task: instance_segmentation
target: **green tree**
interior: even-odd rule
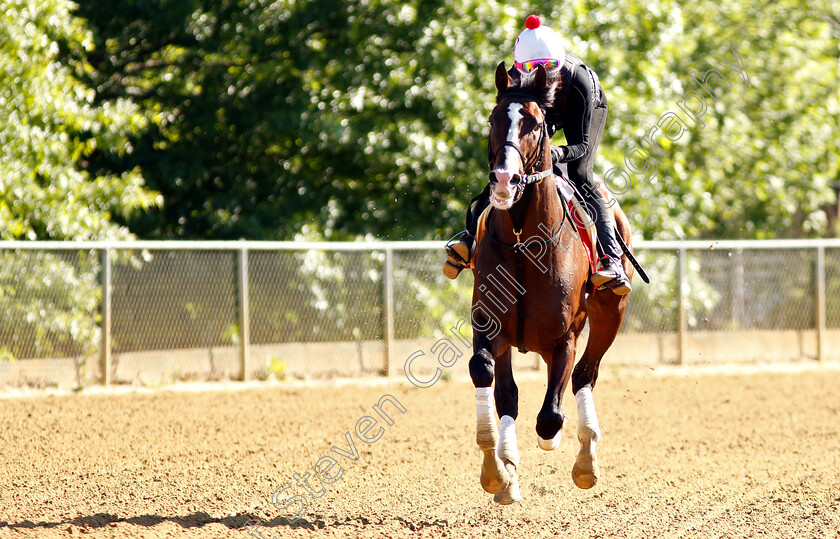
[[[97,35],[91,79],[102,97],[133,96],[149,113],[154,127],[133,142],[138,151],[123,162],[128,166],[140,164],[151,185],[165,196],[163,209],[128,221],[143,237],[290,239],[300,232],[331,238],[369,234],[392,239],[422,238],[461,221],[466,202],[484,175],[485,123],[493,100],[489,67],[498,62],[500,45],[510,40],[520,22],[515,11],[497,2],[306,1],[265,3],[242,1],[172,3],[161,0],[157,2],[86,2],[79,9]]]
[[[93,43],[82,21],[70,14],[72,3],[64,0],[29,2],[21,0],[0,0],[0,71],[0,142],[0,239],[97,239],[130,237],[127,228],[114,223],[113,215],[129,215],[156,204],[155,194],[145,189],[138,170],[128,170],[120,174],[97,174],[87,169],[85,161],[95,151],[122,159],[129,154],[128,135],[140,131],[145,119],[128,99],[117,99],[94,105],[94,91],[78,79],[91,68],[83,61],[85,52]]]
[[[808,236],[827,232],[824,206],[832,197],[830,182],[838,179],[837,121],[837,36],[831,34],[832,8],[827,0],[784,0],[769,9],[759,0],[742,0],[736,3],[622,0],[545,3],[526,2],[321,0],[261,2],[245,0],[171,2],[166,0],[111,3],[100,0],[82,3],[78,13],[88,19],[97,41],[90,76],[101,100],[128,97],[139,102],[153,123],[148,131],[131,142],[138,151],[102,166],[121,172],[139,165],[166,202],[160,210],[135,215],[126,221],[144,237],[291,239],[297,235],[336,238],[369,234],[384,238],[407,239],[444,235],[460,226],[465,203],[484,181],[486,118],[493,101],[492,71],[498,60],[507,60],[526,13],[535,12],[567,37],[568,48],[598,70],[611,102],[608,130],[601,147],[598,172],[624,165],[624,154],[688,91],[700,89],[691,72],[704,73],[719,60],[733,62],[731,47],[736,46],[746,64],[751,86],[727,70],[731,85],[708,110],[702,127],[692,126],[679,142],[660,140],[665,153],[657,158],[658,176],[651,184],[637,179],[620,198],[640,236],[666,238]]]
[[[0,239],[61,240],[120,239],[132,237],[128,229],[114,222],[115,215],[129,216],[157,203],[157,195],[145,188],[139,171],[130,168],[119,174],[95,172],[86,162],[94,152],[123,160],[130,152],[129,135],[138,133],[146,122],[134,104],[125,98],[94,103],[94,91],[80,80],[91,68],[84,58],[93,41],[83,22],[71,14],[72,3],[65,0],[0,0],[0,118]],[[36,253],[1,251],[0,256],[0,358],[77,356],[91,353],[97,344],[98,290],[97,280],[98,264],[95,257],[51,252]]]
[[[688,121],[689,130],[676,143],[657,135],[664,155],[654,157],[658,168],[657,178],[649,183],[634,175],[630,188],[619,196],[637,232],[644,237],[666,239],[806,237],[828,234],[825,206],[837,201],[830,184],[840,179],[840,147],[834,135],[840,123],[840,96],[835,89],[840,70],[838,39],[829,22],[833,3],[822,0],[786,0],[769,6],[757,0],[746,0],[725,4],[707,0],[699,2],[615,0],[601,5],[591,2],[574,2],[571,9],[560,7],[557,14],[580,38],[571,42],[597,67],[610,99],[610,118],[598,168],[603,174],[616,165],[626,168],[625,156],[643,137],[667,111],[681,112],[677,104],[689,90],[707,94],[695,79],[714,67],[727,78],[730,87],[713,78],[708,84],[717,91],[717,101],[707,96],[708,109],[700,125]],[[743,61],[750,81],[718,62],[736,63],[733,45]]]

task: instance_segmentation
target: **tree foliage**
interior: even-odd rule
[[[140,171],[131,167],[120,171],[91,169],[88,161],[94,153],[118,161],[126,159],[130,152],[129,136],[138,134],[145,128],[145,118],[134,103],[124,98],[95,102],[95,92],[82,81],[92,67],[84,60],[92,44],[91,35],[83,21],[71,14],[72,4],[65,0],[0,0],[0,147],[0,240],[30,239],[124,239],[132,236],[127,227],[115,223],[114,215],[128,216],[157,204],[157,195],[144,187]],[[98,261],[90,256],[49,252],[20,252],[0,251],[0,358],[85,356],[95,351],[99,336],[97,321],[99,306]]]
[[[527,14],[536,13],[566,37],[567,48],[598,71],[610,104],[607,128],[595,171],[628,170],[631,181],[618,195],[637,236],[662,239],[799,237],[832,234],[829,211],[840,182],[840,154],[836,134],[840,125],[840,10],[829,0],[781,0],[771,5],[759,1],[573,0],[562,2],[451,0],[143,0],[71,2],[67,0],[0,0],[0,239],[147,239],[444,238],[460,229],[468,200],[486,183],[486,120],[494,101],[493,72],[498,61],[511,62],[512,46]],[[50,354],[90,355],[97,342],[98,262],[87,255],[22,254],[4,254],[0,283],[0,333],[15,338],[0,344],[0,358]],[[335,283],[357,282],[360,296],[348,299],[312,284],[334,261],[314,258],[286,284],[303,290],[299,308],[285,308],[275,327],[295,326],[302,315],[318,323],[323,335],[367,337],[341,310],[376,289],[370,268],[330,274]],[[689,120],[680,104],[692,92],[704,95],[707,108],[701,122]],[[715,291],[698,281],[692,312],[699,316],[715,307]],[[652,131],[670,112],[681,116],[686,128],[671,139]],[[672,317],[673,307],[651,286],[648,296],[664,324]],[[430,317],[447,310],[445,298],[422,304]],[[711,79],[709,91],[696,82],[714,67],[728,80]],[[431,292],[407,274],[400,291]],[[744,76],[720,62],[736,63],[735,51],[745,67]],[[415,293],[409,292],[399,303],[413,308]],[[398,331],[428,331],[432,325]]]
[[[649,238],[757,238],[814,236],[828,233],[826,206],[837,200],[831,184],[840,178],[840,147],[835,136],[840,122],[840,97],[834,83],[840,74],[840,34],[830,21],[837,6],[822,0],[776,2],[772,7],[754,0],[744,0],[724,5],[709,1],[686,3],[667,0],[641,3],[630,0],[617,0],[600,7],[588,2],[576,2],[568,20],[584,21],[576,27],[585,56],[598,66],[610,94],[609,135],[603,145],[603,170],[626,165],[625,156],[667,111],[681,112],[677,105],[689,91],[704,93],[708,108],[701,125],[688,121],[689,131],[677,142],[660,139],[665,154],[657,157],[658,175],[651,183],[635,178],[628,190],[619,196],[636,229]],[[725,76],[730,87],[714,77],[708,81],[716,100],[696,81],[714,67]],[[750,81],[718,62],[736,63],[732,47],[737,47]],[[603,24],[614,19],[619,12],[622,24]]]
[[[287,239],[304,236],[336,239],[365,235],[394,239],[441,237],[459,228],[467,201],[485,182],[486,119],[493,102],[492,71],[499,60],[511,61],[511,47],[526,14],[536,12],[565,36],[569,49],[598,70],[610,104],[607,132],[599,153],[597,173],[628,166],[626,156],[668,111],[675,111],[686,92],[703,90],[695,79],[714,67],[727,77],[699,125],[691,122],[677,142],[657,135],[662,151],[650,159],[658,174],[650,183],[631,173],[632,184],[619,197],[640,236],[666,238],[810,236],[829,233],[825,208],[836,199],[831,187],[840,174],[837,132],[840,104],[836,90],[840,35],[837,8],[826,0],[784,0],[769,7],[757,0],[740,0],[736,3],[621,0],[552,3],[522,2],[347,0],[341,2],[270,0],[129,0],[117,3],[93,0],[79,4],[71,14],[68,1],[3,0],[2,31],[10,37],[0,47],[0,112],[11,120],[0,127],[3,150],[0,228],[6,238],[125,237],[129,229],[146,238],[214,238]],[[743,59],[750,83],[717,61],[734,62],[733,46]]]
[[[133,143],[138,150],[123,166],[140,165],[151,185],[165,196],[163,209],[129,222],[142,235],[159,237],[290,238],[306,228],[330,238],[366,234],[395,238],[422,237],[461,212],[480,158],[489,94],[483,89],[485,70],[501,40],[515,28],[511,9],[505,27],[490,23],[490,12],[503,11],[498,3],[394,2],[258,2],[229,0],[222,2],[88,2],[78,12],[89,20],[98,39],[91,79],[102,97],[132,96],[151,116],[155,126]],[[472,21],[455,28],[443,22],[465,7],[483,15],[484,23]]]
[[[83,22],[70,14],[71,3],[64,0],[31,1],[17,0],[0,0],[0,117],[0,213],[0,239],[100,239],[129,237],[128,229],[113,223],[113,214],[129,215],[156,203],[155,195],[144,188],[139,170],[130,169],[118,174],[92,172],[85,167],[85,160],[95,151],[121,160],[129,154],[128,136],[143,129],[144,120],[133,103],[126,99],[117,99],[94,104],[94,91],[80,82],[80,76],[91,67],[82,60],[93,42]]]
[[[493,101],[492,71],[499,60],[511,61],[511,47],[526,14],[536,12],[567,37],[568,47],[599,71],[611,106],[598,172],[624,165],[624,156],[686,92],[701,89],[692,75],[717,67],[732,83],[707,110],[702,128],[692,124],[680,141],[661,140],[665,154],[657,157],[658,176],[653,182],[635,181],[620,198],[637,230],[646,237],[758,237],[815,235],[827,232],[824,206],[834,198],[829,185],[838,178],[838,147],[831,134],[837,127],[838,41],[830,2],[786,0],[770,8],[757,0],[742,0],[736,3],[621,0],[551,3],[518,2],[350,0],[179,2],[86,2],[78,8],[97,36],[90,77],[101,99],[132,98],[150,115],[153,127],[132,142],[138,151],[120,161],[121,168],[140,166],[152,186],[164,194],[164,207],[127,221],[144,237],[291,238],[302,232],[332,238],[370,234],[381,238],[410,239],[439,236],[460,226],[464,205],[484,181],[486,118]],[[736,46],[749,72],[750,85],[715,62],[733,60],[731,47]]]

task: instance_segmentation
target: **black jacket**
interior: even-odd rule
[[[585,157],[589,151],[589,136],[592,110],[597,107],[607,107],[607,102],[597,74],[574,55],[567,53],[564,63],[561,67],[562,84],[558,87],[553,106],[546,110],[546,121],[548,125],[549,135],[553,135],[559,128],[563,130],[568,144],[562,147],[564,154],[564,163]],[[520,76],[515,68],[511,68],[511,76]]]

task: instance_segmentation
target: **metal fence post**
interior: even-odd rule
[[[817,344],[817,358],[820,362],[824,362],[826,349],[825,339],[826,335],[825,318],[825,289],[826,285],[825,280],[825,249],[824,245],[818,245],[817,250],[815,284],[815,292],[816,296],[815,301],[816,312],[815,320]]]
[[[731,259],[733,267],[731,281],[732,294],[730,308],[732,329],[741,329],[745,327],[745,295],[746,291],[745,280],[744,253],[743,249],[739,248],[733,250]]]
[[[687,289],[687,271],[686,248],[681,246],[678,251],[678,277],[677,281],[678,309],[678,363],[682,365],[686,364],[687,356],[687,316],[685,300]]]
[[[111,345],[111,264],[110,248],[106,245],[101,251],[101,334],[100,357],[101,381],[104,386],[110,385],[111,381],[111,368],[112,364]]]
[[[241,381],[248,381],[250,377],[249,367],[250,345],[250,329],[249,294],[248,247],[242,246],[239,251],[238,264],[238,277],[237,281],[238,297],[238,322],[239,328]]]
[[[385,363],[383,371],[385,376],[391,375],[391,367],[393,358],[394,334],[394,302],[393,279],[393,248],[385,248],[385,262],[383,270],[383,296],[384,300],[383,311],[383,335],[385,347]]]

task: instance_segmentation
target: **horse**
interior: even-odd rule
[[[544,108],[551,103],[556,81],[550,81],[543,66],[517,80],[510,77],[502,61],[495,72],[496,105],[491,114],[488,157],[491,170],[489,196],[494,209],[486,221],[486,230],[474,253],[474,285],[472,301],[473,353],[468,368],[476,391],[477,443],[483,454],[480,484],[499,504],[510,504],[521,500],[518,478],[519,458],[515,427],[518,412],[518,390],[512,372],[511,347],[538,353],[547,364],[547,391],[536,421],[538,444],[544,451],[557,448],[566,417],[560,405],[570,377],[578,409],[580,450],[571,472],[574,484],[583,489],[594,487],[600,475],[595,447],[601,436],[592,394],[602,357],[614,341],[624,317],[627,299],[608,290],[595,290],[589,282],[590,268],[588,256],[560,199],[554,177]],[[621,209],[600,184],[601,192],[611,204],[617,229],[632,254],[629,222]],[[588,318],[591,329],[584,353],[575,366],[576,344]],[[628,277],[632,279],[633,268],[625,254],[621,260]],[[494,412],[494,402],[501,423],[497,424]]]

